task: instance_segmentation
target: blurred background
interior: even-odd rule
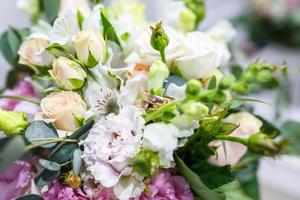
[[[238,46],[251,49],[249,56],[253,62],[259,59],[267,61],[270,63],[280,65],[285,61],[289,67],[289,75],[290,92],[292,101],[289,102],[287,107],[283,109],[281,121],[292,119],[300,122],[300,48],[295,47],[291,48],[280,44],[275,43],[259,44],[259,48],[253,48],[253,45],[249,44],[248,33],[245,29],[238,27]],[[300,200],[300,192],[299,188],[300,182],[300,158],[290,157],[283,157],[279,159],[267,159],[263,161],[260,167],[259,174],[261,186],[262,200]],[[200,28],[204,30],[222,19],[234,19],[249,10],[249,6],[246,0],[228,0],[224,1],[216,0],[207,0],[207,16]],[[0,32],[2,32],[10,26],[19,27],[17,28],[27,27],[31,24],[25,13],[16,8],[16,0],[1,0],[0,17]],[[261,115],[264,115],[269,121],[274,121],[276,107],[275,100],[279,96],[284,95],[277,92],[268,91],[256,95],[255,97],[261,100],[271,103],[273,105],[267,105],[261,104],[255,106],[256,112]],[[143,0],[147,5],[147,12],[148,18],[154,21],[160,19],[162,8],[162,6],[167,6],[169,0]],[[3,86],[9,66],[1,55],[0,57],[0,67],[1,65],[0,82],[1,86]],[[300,2],[296,0],[289,1]],[[286,87],[281,90],[286,90]],[[263,28],[268,29],[268,27]]]

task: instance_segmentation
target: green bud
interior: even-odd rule
[[[208,115],[209,112],[209,108],[203,104],[199,102],[191,101],[187,101],[189,102],[184,103],[181,108],[182,108],[183,112],[188,115],[192,116],[197,119],[200,119]]]
[[[233,84],[231,88],[235,91],[239,93],[245,94],[246,92],[247,94],[247,89],[245,84],[244,83],[240,81],[241,82],[237,82]]]
[[[162,22],[159,22],[159,23],[154,26],[156,27],[150,27],[152,31],[151,40],[151,44],[154,49],[158,51],[164,51],[167,46],[168,46],[169,42],[169,38],[165,32],[162,26]]]
[[[146,150],[142,150],[134,157],[133,162],[133,171],[137,172],[142,175],[146,177],[150,177],[154,175],[158,170],[159,166],[159,157],[157,152],[153,152]]]
[[[265,70],[261,70],[258,74],[257,76],[257,80],[260,82],[267,82],[271,80],[272,78],[272,72],[268,69],[263,69]]]
[[[253,135],[248,139],[248,148],[252,151],[260,154],[266,156],[271,156],[276,154],[280,152],[282,148],[283,143],[276,143],[273,139],[262,133],[258,133]]]
[[[232,84],[236,81],[235,77],[232,75],[226,75],[228,76],[224,76],[221,80],[220,87],[224,89],[226,89],[230,88]]]
[[[1,130],[8,136],[12,136],[17,135],[21,133],[27,128],[29,124],[27,120],[27,116],[26,114],[21,112],[7,111],[0,109],[0,130]]]
[[[187,85],[186,94],[191,96],[195,96],[199,94],[203,88],[202,89],[202,84],[199,80],[193,79],[192,79],[188,81]]]
[[[151,93],[155,95],[162,96],[164,91],[163,90],[163,84],[165,79],[168,78],[169,74],[169,72],[168,68],[165,63],[161,62],[163,61],[157,60],[159,61],[155,61],[150,67],[150,70],[148,76],[148,89]]]
[[[243,80],[244,78],[245,82],[250,83],[254,82],[255,80],[256,79],[254,74],[250,71],[246,71],[243,75]]]

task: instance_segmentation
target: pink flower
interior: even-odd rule
[[[39,111],[39,106],[38,106],[34,104],[16,99],[0,99],[0,108],[11,111],[17,111],[24,112],[28,114],[33,117],[33,115]],[[3,93],[5,95],[10,95],[23,96],[31,98],[38,98],[38,96],[36,92],[30,82],[25,78],[19,82],[13,89],[5,89]]]
[[[5,200],[10,200],[20,196],[23,196],[30,187],[31,179],[31,165],[29,162],[25,161],[17,160],[7,169],[0,174],[0,199]]]
[[[58,181],[54,181],[51,185],[47,192],[43,193],[43,196],[45,200],[110,200],[110,191],[105,189],[100,190],[94,197],[91,197],[84,193],[80,188],[74,189],[73,189],[69,187],[62,187]]]
[[[148,193],[144,192],[140,197],[135,199],[136,200],[194,200],[193,194],[192,193],[188,184],[184,178],[180,176],[172,176],[171,172],[167,170],[161,172],[155,177],[150,181],[150,186],[149,184],[150,192]]]

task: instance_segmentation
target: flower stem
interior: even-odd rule
[[[231,136],[225,135],[219,135],[215,137],[217,138],[215,139],[219,140],[223,140],[235,142],[240,143],[246,146],[247,146],[248,142],[248,139]]]
[[[28,98],[28,97],[13,95],[6,95],[0,94],[0,98],[16,99],[17,99],[29,102],[35,104],[40,105],[40,101],[36,99]]]
[[[143,118],[145,118],[145,122],[147,123],[152,120],[155,119],[156,119],[162,115],[165,111],[174,106],[177,106],[175,105],[179,102],[177,101],[171,101],[173,102],[164,105],[158,108],[152,112],[148,114],[145,114],[147,115]]]
[[[166,58],[165,49],[164,49],[160,51],[162,61],[166,64]]]
[[[67,142],[74,143],[79,142],[75,139],[68,139],[62,138],[58,138],[56,139],[52,139],[49,141],[45,141],[34,144],[28,145],[26,148],[27,151],[29,151],[35,148],[45,145],[53,143],[62,142]]]

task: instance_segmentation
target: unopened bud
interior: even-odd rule
[[[273,139],[262,133],[258,133],[253,135],[248,139],[248,148],[252,151],[261,154],[265,156],[270,156],[274,155],[279,152],[282,148],[282,144],[278,143],[276,143]]]
[[[231,86],[235,81],[236,80],[234,76],[232,75],[226,75],[228,76],[224,76],[221,80],[221,85],[220,83],[221,88],[227,89],[231,87]]]
[[[202,84],[199,80],[194,79],[190,80],[187,84],[187,87],[186,92],[188,95],[195,96],[199,94],[202,89]]]
[[[159,23],[154,26],[156,27],[150,27],[152,31],[151,40],[151,44],[154,49],[161,52],[162,50],[163,52],[168,45],[169,43],[169,38],[164,30],[162,26],[162,22],[159,22]]]
[[[1,130],[8,136],[13,136],[21,133],[27,128],[29,124],[27,120],[27,116],[26,114],[21,112],[7,111],[0,109],[0,130]]]

